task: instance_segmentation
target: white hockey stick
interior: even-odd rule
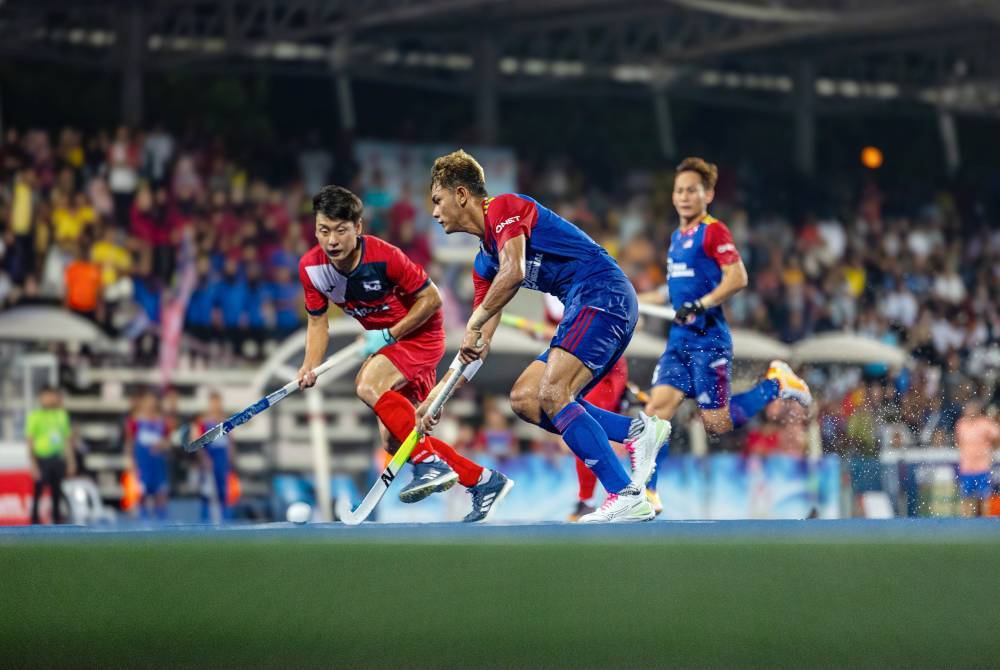
[[[663,305],[650,304],[646,303],[639,303],[638,308],[639,313],[651,317],[664,319],[670,321],[674,320],[675,314],[675,310],[671,307]]]
[[[348,504],[338,504],[338,516],[346,525],[357,525],[365,521],[389,489],[396,476],[409,457],[415,447],[424,436],[418,424],[397,450],[388,464],[360,504],[357,509],[351,511]],[[427,411],[432,416],[436,416],[453,393],[458,381],[466,371],[468,363],[455,370],[442,390]]]

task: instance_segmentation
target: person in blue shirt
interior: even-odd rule
[[[522,419],[562,436],[567,445],[596,475],[609,495],[599,510],[579,518],[580,522],[626,522],[651,520],[655,515],[642,490],[658,451],[670,433],[670,423],[644,416],[634,420],[590,405],[584,397],[614,366],[630,342],[638,318],[636,294],[629,280],[607,252],[576,226],[527,196],[509,193],[489,198],[481,165],[461,150],[435,160],[430,183],[434,217],[447,233],[468,232],[481,239],[473,270],[475,298],[462,346],[451,371],[418,409],[426,431],[432,429],[437,418],[426,414],[429,405],[461,364],[481,365],[505,306],[522,286],[558,297],[566,309],[548,349],[522,373],[510,393],[512,408]],[[611,447],[608,439],[632,445],[636,455],[632,476],[627,475]]]
[[[717,167],[698,157],[689,157],[677,166],[672,199],[680,224],[672,234],[667,257],[667,290],[675,313],[666,348],[654,372],[647,413],[669,421],[685,397],[694,398],[698,404],[706,431],[717,434],[727,432],[745,424],[771,401],[789,397],[807,406],[812,402],[808,386],[782,361],[773,361],[764,380],[747,392],[730,397],[733,353],[732,336],[721,306],[727,299],[748,285],[748,275],[729,230],[725,224],[708,213],[718,175]],[[647,495],[655,508],[663,509],[655,492],[656,475],[655,470],[647,485]],[[664,302],[664,293],[652,292],[641,296],[643,302]],[[662,449],[659,458],[666,456],[667,449]]]
[[[249,289],[247,281],[242,272],[238,260],[231,258],[225,260],[224,274],[217,288],[216,299],[217,317],[214,321],[220,338],[225,337],[229,339],[233,353],[239,354],[247,332],[248,318],[246,311]]]
[[[301,287],[289,268],[283,265],[279,265],[274,268],[272,281],[269,286],[269,293],[274,309],[275,322],[274,326],[276,333],[279,337],[285,337],[298,329],[302,324],[302,319],[299,309]]]

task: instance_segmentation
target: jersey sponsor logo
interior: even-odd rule
[[[380,291],[382,287],[381,281],[376,279],[377,280],[366,281],[362,281],[362,285],[365,290],[370,291]]]
[[[736,249],[734,244],[730,243],[726,243],[717,246],[716,251],[718,254],[722,254],[728,251],[735,251]]]
[[[390,310],[390,304],[380,304],[382,305],[352,308],[344,306],[342,311],[351,316],[357,318],[362,318],[369,315]]]
[[[668,278],[689,277],[695,277],[695,270],[687,265],[687,263],[671,260],[668,260]]]
[[[538,287],[538,278],[543,260],[543,254],[537,253],[526,261],[526,266],[525,277],[522,282],[522,286],[534,290],[540,290]]]
[[[498,223],[495,228],[495,233],[498,234],[506,227],[511,224],[515,223],[519,221],[521,217],[519,215],[515,215],[508,218],[503,221]]]

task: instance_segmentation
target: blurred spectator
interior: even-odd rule
[[[149,389],[142,392],[133,415],[126,420],[125,435],[125,452],[128,469],[133,471],[141,484],[143,493],[140,511],[144,519],[148,517],[151,505],[156,518],[166,520],[169,489],[167,465],[167,455],[170,445],[168,438],[169,428],[166,418],[161,409],[159,397],[153,390]]]
[[[125,126],[120,126],[116,131],[114,140],[109,147],[108,160],[109,171],[108,176],[108,181],[114,204],[114,212],[119,226],[124,229],[128,226],[130,209],[134,195],[139,185],[139,169],[141,158],[139,147],[133,140],[130,130]]]
[[[992,494],[991,472],[993,464],[993,451],[1000,447],[1000,426],[991,418],[982,414],[983,404],[978,400],[970,400],[966,405],[961,419],[957,422],[955,430],[957,447],[959,452],[959,479],[962,502],[962,511],[964,516],[979,516],[984,515],[986,504]]]
[[[102,279],[101,267],[85,256],[82,250],[82,244],[78,243],[75,259],[66,266],[65,273],[65,304],[67,308],[100,323],[104,320],[103,304],[101,299]]]
[[[72,443],[72,430],[68,413],[63,407],[61,392],[55,387],[42,388],[39,398],[40,407],[32,410],[27,415],[25,431],[34,486],[31,520],[32,524],[40,524],[39,505],[45,486],[49,488],[52,524],[62,523],[60,502],[63,498],[62,487],[63,478],[76,476],[76,459]]]
[[[510,425],[510,421],[497,407],[496,398],[491,398],[484,402],[484,413],[483,424],[477,436],[476,442],[478,447],[494,458],[509,458],[517,453],[517,440]]]

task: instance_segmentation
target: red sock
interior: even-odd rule
[[[471,487],[477,485],[484,468],[460,454],[450,445],[432,436],[428,436],[425,440],[437,455],[441,457],[459,476],[459,482],[466,487]]]
[[[415,426],[416,416],[414,407],[407,399],[397,392],[391,390],[384,393],[378,400],[373,408],[376,414],[389,431],[393,438],[402,443],[409,435]],[[426,440],[422,440],[414,449],[409,459],[413,463],[419,463],[425,461],[435,454],[429,447]]]
[[[476,486],[483,471],[482,467],[461,455],[452,447],[439,439],[428,436],[417,445],[410,460],[414,463],[422,462],[434,454],[438,455],[458,474],[460,483],[467,487]],[[376,413],[396,440],[403,442],[415,425],[416,417],[414,406],[400,394],[394,391],[387,391],[379,398],[374,407]]]
[[[584,501],[588,500],[593,496],[597,480],[596,476],[586,465],[581,459],[577,458],[575,460],[579,483],[579,500]]]

